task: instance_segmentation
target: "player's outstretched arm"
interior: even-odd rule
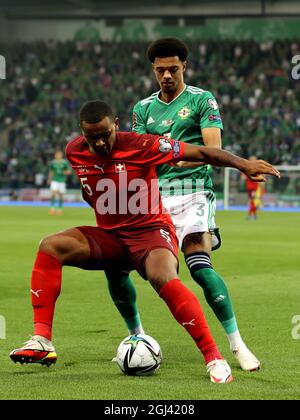
[[[267,181],[263,175],[271,175],[276,177],[280,177],[279,171],[266,161],[262,160],[249,161],[249,160],[242,158],[227,151],[220,149],[213,148],[205,146],[198,146],[192,145],[185,143],[184,158],[181,160],[194,162],[198,161],[220,167],[232,167],[237,169],[246,174],[251,180],[258,182]]]

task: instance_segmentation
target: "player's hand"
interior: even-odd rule
[[[253,181],[258,182],[266,182],[266,179],[264,175],[271,175],[275,177],[280,178],[280,172],[267,162],[263,160],[250,160],[252,161],[247,161],[246,167],[245,167],[243,172]]]

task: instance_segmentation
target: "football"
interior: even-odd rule
[[[149,335],[141,334],[137,334],[126,337],[120,344],[117,350],[117,363],[123,373],[127,375],[140,376],[153,375],[159,369],[162,359],[162,354],[160,346],[156,340]]]

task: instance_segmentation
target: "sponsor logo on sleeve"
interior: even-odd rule
[[[137,126],[137,114],[135,113],[133,113],[132,124],[132,129],[135,129]]]
[[[217,101],[215,99],[209,98],[207,101],[208,105],[214,110],[217,110],[219,108],[218,105]]]
[[[174,141],[173,152],[173,156],[175,159],[180,157],[180,145],[179,141]]]
[[[172,150],[172,145],[168,140],[164,138],[160,138],[159,141],[160,146],[159,147],[159,151],[162,153],[167,153]]]
[[[216,121],[221,122],[221,117],[218,115],[214,115],[212,114],[208,116],[209,121]]]

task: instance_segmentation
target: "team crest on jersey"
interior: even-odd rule
[[[178,116],[183,119],[185,119],[191,114],[191,110],[187,107],[183,107],[178,113]]]
[[[118,162],[120,163],[116,163],[114,164],[115,168],[115,172],[118,173],[126,172],[126,167],[124,162]]]
[[[162,153],[168,153],[171,149],[172,151],[172,146],[170,142],[165,138],[160,138],[159,141],[160,145],[159,147],[159,151]]]

